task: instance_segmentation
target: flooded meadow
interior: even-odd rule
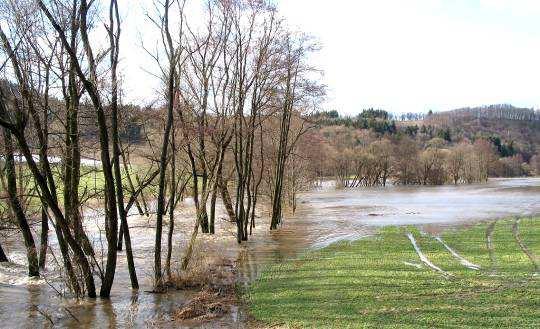
[[[430,187],[402,186],[350,189],[336,189],[331,182],[323,182],[321,186],[301,195],[296,213],[286,215],[282,227],[275,231],[268,231],[269,224],[263,208],[260,217],[256,219],[256,227],[248,242],[238,245],[235,238],[235,224],[228,222],[223,208],[220,204],[215,236],[199,234],[196,255],[206,255],[199,260],[210,263],[228,261],[235,264],[239,283],[247,285],[256,280],[265,266],[294,258],[305,251],[323,248],[339,241],[352,241],[374,234],[383,227],[390,226],[413,225],[424,231],[439,232],[448,227],[470,225],[476,222],[509,217],[531,217],[540,213],[540,178],[517,178],[513,179],[491,179],[487,184]],[[50,232],[51,253],[47,269],[39,279],[27,279],[24,246],[17,232],[3,232],[2,242],[10,262],[0,264],[0,328],[28,328],[53,326],[73,328],[84,327],[156,327],[160,328],[179,327],[245,327],[247,316],[243,308],[236,305],[225,316],[211,322],[179,322],[174,320],[174,313],[196,293],[190,290],[175,290],[160,294],[152,293],[154,227],[153,218],[132,214],[129,219],[135,263],[141,283],[140,291],[131,291],[124,252],[120,252],[111,299],[88,299],[76,300],[63,296],[62,274],[58,271],[55,258],[60,258],[54,232]],[[177,209],[174,241],[178,242],[174,247],[172,268],[178,268],[188,236],[192,230],[194,218],[193,202],[187,198]],[[89,210],[85,211],[85,228],[99,255],[105,242],[101,210]]]

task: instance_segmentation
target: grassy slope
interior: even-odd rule
[[[494,234],[495,256],[495,273],[491,269],[491,263],[485,237],[487,224],[480,224],[471,228],[446,231],[442,236],[443,241],[468,260],[482,267],[480,271],[471,270],[460,264],[444,247],[441,243],[413,228],[385,228],[379,235],[350,243],[338,243],[321,250],[307,253],[298,259],[268,267],[258,281],[251,286],[247,295],[251,313],[256,319],[268,324],[279,324],[289,327],[369,328],[396,327],[495,327],[540,328],[540,285],[538,276],[533,276],[533,264],[520,249],[512,234],[512,221],[497,221]],[[540,218],[521,220],[520,231],[524,242],[535,255],[540,255]],[[404,233],[408,231],[412,232],[425,255],[436,265],[452,275],[447,277],[422,265],[420,269],[403,262],[422,264],[412,245]]]

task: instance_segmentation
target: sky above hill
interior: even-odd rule
[[[354,0],[276,0],[280,13],[286,17],[290,28],[311,34],[320,41],[322,50],[310,59],[325,72],[322,82],[328,86],[328,96],[322,109],[335,109],[342,113],[355,114],[368,107],[380,108],[393,112],[410,112],[447,110],[464,106],[504,103],[527,107],[540,107],[540,1],[534,0]],[[156,95],[159,85],[151,75],[140,68],[152,72],[152,59],[141,50],[141,42],[156,39],[156,34],[150,31],[149,24],[141,15],[149,6],[146,0],[129,0],[120,5],[131,4],[124,11],[124,36],[123,61],[126,96],[128,100],[138,101]]]

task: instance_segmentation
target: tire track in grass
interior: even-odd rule
[[[427,266],[433,270],[434,270],[440,273],[444,276],[446,277],[450,277],[453,275],[443,270],[431,262],[427,257],[421,250],[416,241],[416,240],[411,232],[409,232],[406,234],[414,248],[421,261]]]
[[[514,222],[512,226],[512,228],[513,236],[523,252],[529,259],[533,265],[534,267],[534,272],[539,274],[539,270],[538,259],[528,248],[524,243],[520,236],[519,231],[519,223],[520,219],[518,217]]]
[[[403,261],[402,263],[409,266],[414,267],[418,269],[422,269],[423,267],[422,265],[415,262],[413,262]]]
[[[490,260],[490,272],[495,273],[497,269],[496,260],[494,251],[493,236],[495,225],[497,221],[493,221],[487,226],[486,231],[486,247],[488,251]]]
[[[441,237],[437,236],[433,238],[441,243],[448,251],[455,258],[464,266],[470,269],[475,270],[480,270],[481,268],[482,267],[469,261],[463,257],[450,247],[443,241]]]

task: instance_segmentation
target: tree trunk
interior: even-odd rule
[[[181,266],[182,270],[186,270],[191,259],[193,251],[193,249],[201,222],[202,218],[200,212],[198,211],[195,225],[192,232]],[[189,142],[187,146],[188,151],[188,155],[190,159],[192,166],[192,173],[195,177],[194,184],[194,189],[196,193],[197,189],[197,182],[195,172],[194,159]],[[204,191],[201,197],[200,204],[205,208],[208,201],[209,191]],[[210,177],[217,177],[218,166],[217,165],[213,167]],[[218,153],[219,161],[223,161],[224,153]],[[197,200],[196,203],[197,206]]]
[[[260,133],[259,137],[260,139],[260,146],[259,150],[260,154],[260,162],[261,160],[260,167],[259,176],[254,186],[253,193],[253,198],[251,214],[250,225],[250,230],[249,234],[252,235],[252,231],[255,227],[255,216],[258,199],[260,185],[262,181],[263,176],[265,167],[264,154],[264,146],[263,129],[262,124],[259,131]],[[261,122],[261,115],[259,111],[259,122]]]
[[[100,297],[109,297],[114,277],[116,267],[117,253],[116,249],[118,229],[118,218],[116,210],[116,204],[114,182],[109,151],[109,139],[107,121],[97,85],[97,68],[88,35],[87,16],[89,8],[87,0],[81,0],[79,10],[79,22],[81,37],[85,52],[89,68],[89,79],[82,69],[78,61],[79,57],[75,49],[69,43],[63,29],[55,19],[47,8],[43,1],[39,0],[37,3],[58,34],[63,45],[73,65],[74,70],[81,81],[97,113],[97,123],[99,131],[99,138],[101,158],[105,188],[106,205],[105,226],[107,241],[107,256],[105,274],[103,278],[100,293]],[[79,247],[75,241],[71,241],[71,236],[64,232],[66,236],[67,240],[79,259],[84,263],[81,266],[90,268],[88,262],[84,255],[79,254]],[[62,221],[65,220],[59,208],[55,208],[51,209],[55,212],[55,216]],[[91,272],[85,270],[87,283],[93,285],[93,278],[91,278]],[[27,162],[31,154],[25,155]],[[111,0],[111,6],[117,2]]]
[[[171,146],[171,151],[172,155],[171,160],[170,187],[169,210],[169,225],[167,239],[167,250],[166,263],[165,267],[168,279],[171,280],[171,268],[172,246],[172,241],[174,230],[174,211],[176,203],[176,154],[175,135],[173,129],[172,133]]]
[[[227,183],[223,181],[222,175],[217,177],[219,181],[219,186],[221,197],[227,212],[230,221],[233,222],[236,220],[236,217],[234,209],[229,192],[228,193]]]
[[[8,262],[8,259],[3,249],[1,243],[0,245],[0,262]]]
[[[50,77],[50,69],[53,55],[52,54],[47,66],[45,80],[44,103],[42,114],[43,126],[42,124],[43,136],[43,143],[39,152],[42,175],[47,178],[48,145],[49,135],[49,99]],[[45,269],[46,263],[46,258],[48,246],[48,235],[49,231],[48,218],[48,207],[45,202],[41,202],[41,226],[40,243],[39,262],[39,266],[41,269]]]
[[[210,213],[209,224],[210,234],[215,234],[215,219],[216,209],[217,189],[217,182],[214,182],[212,190],[211,200],[210,209]]]
[[[174,108],[176,68],[177,55],[169,29],[169,8],[170,4],[169,0],[165,0],[163,7],[164,8],[162,30],[162,35],[167,44],[168,52],[168,71],[166,77],[167,85],[166,89],[167,103],[167,115],[162,144],[159,166],[159,173],[158,194],[157,205],[156,228],[154,252],[154,281],[155,286],[158,290],[162,288],[161,248],[162,236],[163,217],[165,210],[165,178],[167,166],[167,162],[169,141],[174,119]]]
[[[63,159],[64,167],[64,212],[66,219],[72,227],[76,238],[87,255],[94,256],[94,250],[86,234],[82,225],[82,220],[80,212],[79,186],[80,184],[80,155],[79,137],[78,120],[79,98],[73,65],[71,62],[70,66],[69,79],[68,83],[69,93],[66,122],[67,129],[66,138],[66,152]]]
[[[142,189],[139,194],[140,194],[142,204],[144,213],[146,217],[149,217],[150,215],[148,204],[144,195],[144,191]],[[136,172],[135,175],[135,179],[138,185],[140,186],[143,184],[138,174]]]
[[[115,0],[110,2],[110,25],[108,29],[111,48],[110,50],[111,70],[112,95],[111,99],[112,127],[113,161],[114,175],[114,179],[116,186],[116,203],[121,223],[121,231],[125,241],[126,251],[126,256],[132,289],[138,289],[139,287],[134,263],[130,235],[127,219],[127,213],[124,204],[124,197],[120,164],[121,151],[118,127],[118,96],[117,69],[119,49],[120,27],[120,23],[118,11],[118,7]],[[117,244],[107,246],[113,249],[117,248]],[[116,35],[114,32],[115,16],[116,18]],[[116,235],[116,231],[111,233]]]
[[[173,64],[172,62],[169,74],[167,96],[168,94],[168,107],[165,131],[164,131],[162,148],[161,153],[159,169],[160,170],[159,175],[158,196],[157,205],[156,228],[155,240],[154,261],[154,276],[156,287],[161,288],[162,283],[161,260],[161,245],[162,235],[163,217],[165,210],[165,178],[167,166],[168,147],[170,134],[173,122],[174,76],[173,72],[174,72]]]
[[[285,165],[287,158],[288,138],[291,120],[291,116],[293,97],[294,97],[291,84],[292,84],[292,73],[289,68],[287,80],[287,89],[283,107],[283,111],[280,129],[280,138],[278,148],[278,156],[275,173],[274,182],[274,189],[272,195],[272,212],[270,229],[272,230],[277,229],[277,226],[282,222],[282,200]]]
[[[197,216],[196,222],[190,239],[188,243],[188,246],[184,257],[182,261],[182,265],[181,266],[182,270],[186,270],[191,259],[193,251],[193,248],[198,234],[198,230],[202,220],[202,214]],[[202,196],[201,204],[202,202],[205,206],[206,205],[208,197],[208,193],[206,193]]]
[[[122,151],[121,153],[122,161],[126,178],[127,181],[132,194],[135,193],[135,186],[134,186],[132,177],[130,172],[130,168],[128,164],[126,153],[126,151]],[[139,214],[141,216],[145,214],[139,202],[137,197],[134,202]],[[122,242],[120,239],[118,245],[118,250],[122,250]],[[123,149],[122,148],[120,144],[120,149]],[[121,231],[122,233],[122,228],[121,227]],[[120,236],[122,236],[121,232]]]
[[[34,240],[28,222],[17,193],[17,187],[13,149],[11,133],[5,128],[3,128],[4,145],[5,149],[4,155],[5,161],[5,169],[7,181],[7,189],[10,207],[17,221],[19,227],[22,233],[26,249],[28,262],[28,273],[30,277],[39,276],[39,266],[38,257]]]
[[[219,183],[219,180],[222,175],[223,163],[225,156],[226,146],[229,143],[225,143],[220,147],[220,151],[218,154],[218,163],[216,164],[217,168],[213,177],[211,196],[210,212],[209,231],[210,234],[215,234],[215,223],[216,207],[217,191]]]
[[[270,230],[277,229],[277,226],[281,223],[282,219],[282,199],[283,187],[285,160],[285,151],[287,144],[288,126],[286,126],[286,118],[288,114],[284,113],[284,118],[282,123],[281,134],[280,142],[278,152],[278,161],[276,167],[274,182],[274,190],[272,196],[272,212],[271,223]]]
[[[199,202],[199,206],[198,217],[200,218],[201,226],[200,224],[202,233],[210,233],[209,220],[206,205],[201,202]]]
[[[48,245],[48,230],[49,232],[48,219],[47,208],[46,204],[42,204],[41,219],[41,229],[40,242],[39,265],[40,269],[44,269],[46,265],[46,257]]]
[[[64,267],[68,275],[68,283],[73,293],[78,297],[82,294],[78,279],[72,264],[71,257],[69,253],[69,247],[63,234],[62,231],[58,225],[54,226],[58,241],[59,246],[63,259]],[[94,294],[95,297],[95,291]]]

